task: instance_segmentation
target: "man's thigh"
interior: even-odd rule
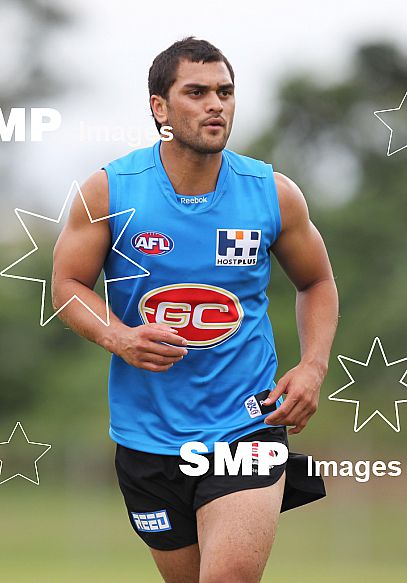
[[[285,479],[285,473],[279,480],[271,486],[234,492],[216,499],[199,508],[197,512],[198,537],[201,556],[199,583],[259,583],[273,543],[280,513]]]
[[[162,576],[165,583],[199,583],[200,563],[200,554],[198,544],[194,544],[179,549],[167,551],[158,550],[150,548],[151,553]]]

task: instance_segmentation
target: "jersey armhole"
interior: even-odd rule
[[[116,218],[115,214],[119,211],[117,210],[118,204],[118,192],[117,175],[111,163],[107,165],[100,168],[105,171],[108,179],[108,189],[109,203],[108,207],[109,211],[109,223],[113,237],[117,238]]]
[[[281,214],[276,183],[275,181],[273,168],[271,164],[266,164],[268,175],[267,183],[266,188],[266,196],[271,215],[273,233],[272,236],[272,241],[270,246],[276,241],[281,232]]]

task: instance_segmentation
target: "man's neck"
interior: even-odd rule
[[[195,195],[204,194],[215,190],[218,177],[222,162],[222,153],[208,154],[203,154],[195,152],[189,148],[182,147],[174,141],[168,142],[161,142],[160,148],[160,152],[162,163],[176,193],[184,195]]]

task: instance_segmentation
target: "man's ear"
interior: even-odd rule
[[[168,122],[167,111],[167,103],[166,99],[159,95],[152,95],[150,98],[150,106],[154,116],[158,123],[162,125],[166,124]]]

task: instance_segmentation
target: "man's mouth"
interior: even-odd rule
[[[211,129],[218,129],[224,126],[225,126],[225,122],[223,119],[219,118],[210,118],[203,124],[205,127],[209,127]]]

